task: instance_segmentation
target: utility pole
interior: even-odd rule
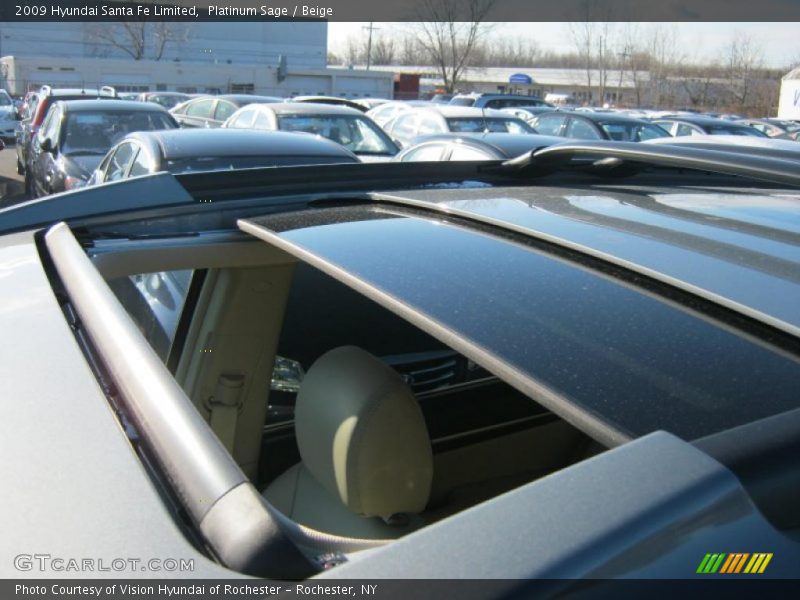
[[[381,28],[377,28],[373,26],[373,22],[370,22],[368,27],[361,27],[369,31],[368,41],[367,56],[367,63],[366,70],[369,70],[371,65],[371,57],[372,37],[373,31]]]
[[[619,82],[617,90],[617,101],[616,103],[619,107],[622,94],[622,86],[625,67],[626,60],[625,59],[630,57],[629,47],[627,44],[622,51],[617,55],[622,59],[619,68],[620,73],[619,76]]]

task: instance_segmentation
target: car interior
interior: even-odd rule
[[[598,443],[482,368],[390,311],[324,273],[267,244],[239,240],[210,244],[94,253],[92,261],[199,412],[250,480],[271,504],[295,523],[327,534],[365,540],[390,540],[605,450]]]

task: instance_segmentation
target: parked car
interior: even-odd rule
[[[787,139],[795,141],[800,141],[800,124],[789,120],[765,118],[763,119],[742,119],[735,122],[737,123],[750,126],[758,130],[772,138]]]
[[[384,98],[363,97],[365,98],[354,98],[353,101],[354,102],[365,108],[367,112],[372,109],[384,104],[391,102],[392,100]]]
[[[59,101],[105,99],[117,99],[116,91],[113,87],[105,86],[99,89],[75,88],[53,88],[49,86],[42,86],[38,92],[28,98],[26,111],[21,122],[17,135],[16,151],[17,155],[17,173],[26,174],[33,152],[33,143],[40,127],[53,103]]]
[[[20,127],[20,117],[17,106],[9,94],[4,90],[0,90],[0,140],[6,142],[15,140]]]
[[[366,115],[382,127],[402,112],[406,112],[411,110],[415,107],[422,106],[430,106],[431,101],[393,101],[382,104],[367,111]]]
[[[309,133],[321,136],[342,145],[363,160],[374,161],[388,160],[400,150],[383,130],[361,111],[342,106],[308,103],[288,103],[252,104],[234,113],[223,126],[236,129],[276,130]]]
[[[136,100],[144,102],[153,102],[169,110],[182,103],[191,99],[191,96],[188,94],[177,92],[159,91],[161,92],[146,92],[139,94],[136,98]]]
[[[221,126],[235,111],[244,106],[254,103],[283,102],[282,98],[267,96],[229,94],[231,95],[210,96],[202,95],[173,107],[170,111],[181,127],[194,128],[216,128]]]
[[[366,112],[371,108],[361,103],[341,97],[304,95],[306,96],[295,96],[285,99],[286,102],[306,102],[318,104],[323,104],[343,106],[355,109],[361,112]]]
[[[707,136],[687,136],[663,138],[648,140],[649,143],[675,145],[686,147],[694,147],[731,152],[742,152],[752,156],[768,156],[796,161],[800,159],[800,145],[790,140],[765,137],[719,135]]]
[[[393,160],[400,162],[488,160],[507,160],[554,144],[563,143],[563,138],[533,134],[523,136],[509,133],[489,132],[488,133],[460,134],[453,133],[424,136],[412,140]]]
[[[505,112],[523,120],[530,122],[536,118],[540,114],[547,112],[551,112],[559,110],[558,108],[550,106],[520,106],[516,107],[512,107],[499,109],[501,112]]]
[[[132,101],[83,100],[79,101],[59,101],[52,106],[33,144],[31,161],[25,176],[26,189],[31,197],[43,196],[83,186],[111,146],[130,132],[177,128],[177,124],[167,111],[160,106]]]
[[[720,118],[697,116],[683,116],[679,117],[670,117],[654,119],[652,122],[669,131],[675,137],[698,135],[724,135],[729,136],[734,135],[758,137],[769,137],[762,132],[752,127]]]
[[[429,101],[435,103],[449,103],[455,95],[450,93],[435,93],[430,97]]]
[[[503,132],[521,134],[535,133],[534,129],[523,120],[497,110],[447,105],[432,105],[425,107],[416,107],[409,111],[403,111],[390,122],[385,124],[384,129],[393,139],[406,146],[412,139],[423,135],[429,135],[448,132],[457,133]]]
[[[87,185],[91,185],[161,172],[182,173],[252,168],[256,167],[360,162],[355,155],[340,145],[318,136],[300,136],[284,132],[261,132],[220,128],[215,130],[195,129],[175,129],[130,133],[110,149],[90,178]]]
[[[553,106],[540,98],[533,96],[529,96],[508,94],[486,93],[467,93],[465,94],[456,94],[448,103],[452,105],[468,107],[498,109],[516,106]]]
[[[647,121],[612,113],[578,112],[566,112],[561,111],[539,114],[530,124],[541,134],[588,140],[607,140],[633,142],[638,142],[661,137],[671,137],[665,129]]]
[[[0,363],[4,394],[14,405],[0,422],[4,451],[0,477],[15,483],[1,514],[0,575],[6,578],[85,577],[84,571],[59,570],[42,558],[92,557],[126,578],[153,576],[153,560],[173,559],[171,576],[235,580],[235,595],[265,595],[267,586],[323,586],[359,579],[468,579],[473,597],[586,596],[608,579],[687,579],[743,584],[796,577],[800,554],[800,397],[800,292],[797,207],[800,172],[783,161],[708,150],[614,142],[569,141],[492,168],[470,162],[317,165],[140,177],[0,210],[0,331],[14,346]],[[650,170],[619,181],[563,171],[575,156],[596,156],[648,165]],[[177,314],[175,329],[162,330],[154,307]]]

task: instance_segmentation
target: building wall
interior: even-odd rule
[[[290,68],[325,68],[327,60],[327,24],[323,22],[203,22],[199,23],[149,23],[145,25],[145,58],[155,59],[157,33],[162,26],[173,40],[165,44],[161,61],[246,64],[277,64],[279,55],[285,55]],[[133,47],[121,25],[110,23],[63,23],[0,23],[0,56],[42,56],[88,58],[131,58],[125,50],[101,38],[101,30],[109,31],[121,46]]]
[[[191,93],[227,93],[247,89],[256,94],[281,96],[300,95],[331,95],[347,97],[361,97],[374,96],[391,98],[393,78],[391,73],[364,72],[349,73],[336,69],[288,69],[286,79],[278,81],[277,67],[254,64],[241,65],[224,63],[210,64],[119,59],[82,58],[60,59],[49,57],[3,57],[0,61],[0,71],[3,87],[13,94],[20,95],[31,89],[37,89],[42,85],[95,88],[105,85],[113,85],[120,92],[165,91],[179,91]]]
[[[782,82],[779,101],[778,118],[800,120],[800,78],[791,79],[786,77]]]

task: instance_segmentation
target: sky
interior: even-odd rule
[[[780,68],[800,59],[800,26],[796,23],[753,23],[747,22],[725,23],[708,23],[683,22],[661,24],[675,29],[681,49],[687,57],[696,61],[710,61],[721,55],[725,47],[738,31],[751,36],[762,48],[766,66]],[[533,38],[541,49],[565,53],[574,51],[566,23],[495,23],[492,29],[491,36]],[[349,36],[362,36],[366,40],[368,23],[330,22],[328,32],[328,52],[334,52],[343,47]],[[373,35],[384,35],[410,27],[414,23],[374,23],[374,27],[379,28]],[[642,23],[643,28],[652,25]]]

